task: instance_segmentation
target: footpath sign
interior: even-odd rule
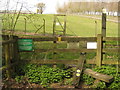
[[[19,51],[32,51],[33,49],[33,40],[31,39],[18,39],[18,43]]]

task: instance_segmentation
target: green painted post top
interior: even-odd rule
[[[31,39],[18,39],[18,45],[19,51],[32,51],[33,49],[33,40]]]

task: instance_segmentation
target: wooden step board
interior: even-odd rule
[[[77,87],[79,85],[80,79],[80,78],[82,71],[85,60],[84,55],[81,55],[80,59],[81,58],[81,60],[79,60],[78,64],[76,68],[76,70],[73,77],[73,83],[72,84]]]
[[[84,73],[93,77],[93,78],[97,78],[96,79],[104,81],[108,83],[112,82],[114,80],[113,76],[110,76],[105,74],[99,73],[90,69],[85,69],[83,73]]]

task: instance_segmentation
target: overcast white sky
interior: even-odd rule
[[[104,1],[120,1],[118,0],[0,0],[0,10],[6,10],[7,8],[7,6],[9,10],[13,9],[11,10],[16,10],[16,6],[17,6],[17,10],[19,10],[21,6],[21,3],[23,3],[23,7],[24,6],[22,10],[26,10],[26,8],[33,12],[36,12],[36,8],[35,5],[40,2],[42,2],[46,4],[46,7],[43,13],[48,14],[55,14],[56,13],[56,9],[58,5],[63,6],[61,5],[65,5],[63,4],[69,2],[67,1],[82,2],[80,1],[84,2],[82,1],[87,2],[85,1],[89,2],[93,1],[91,2],[97,1],[101,1],[99,2]],[[7,1],[11,2],[9,3],[9,7],[7,5]],[[18,4],[16,3],[19,2]]]
[[[22,10],[26,10],[26,8],[30,10],[31,11],[36,12],[36,8],[35,5],[40,2],[41,2],[45,3],[46,7],[43,13],[48,13],[46,14],[50,13],[49,14],[53,13],[51,14],[56,13],[56,11],[57,5],[61,5],[59,6],[65,5],[63,4],[69,0],[0,0],[0,10],[6,10],[8,7],[9,10],[13,9],[11,10],[16,10],[16,5],[18,10],[19,10],[21,6],[21,3],[23,3],[23,7],[24,6]],[[9,9],[7,3],[7,2],[10,1],[9,5]],[[19,2],[18,4],[16,3]]]

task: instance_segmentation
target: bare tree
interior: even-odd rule
[[[45,4],[43,3],[38,3],[37,6],[37,13],[41,13],[42,14],[44,10],[45,6]]]

